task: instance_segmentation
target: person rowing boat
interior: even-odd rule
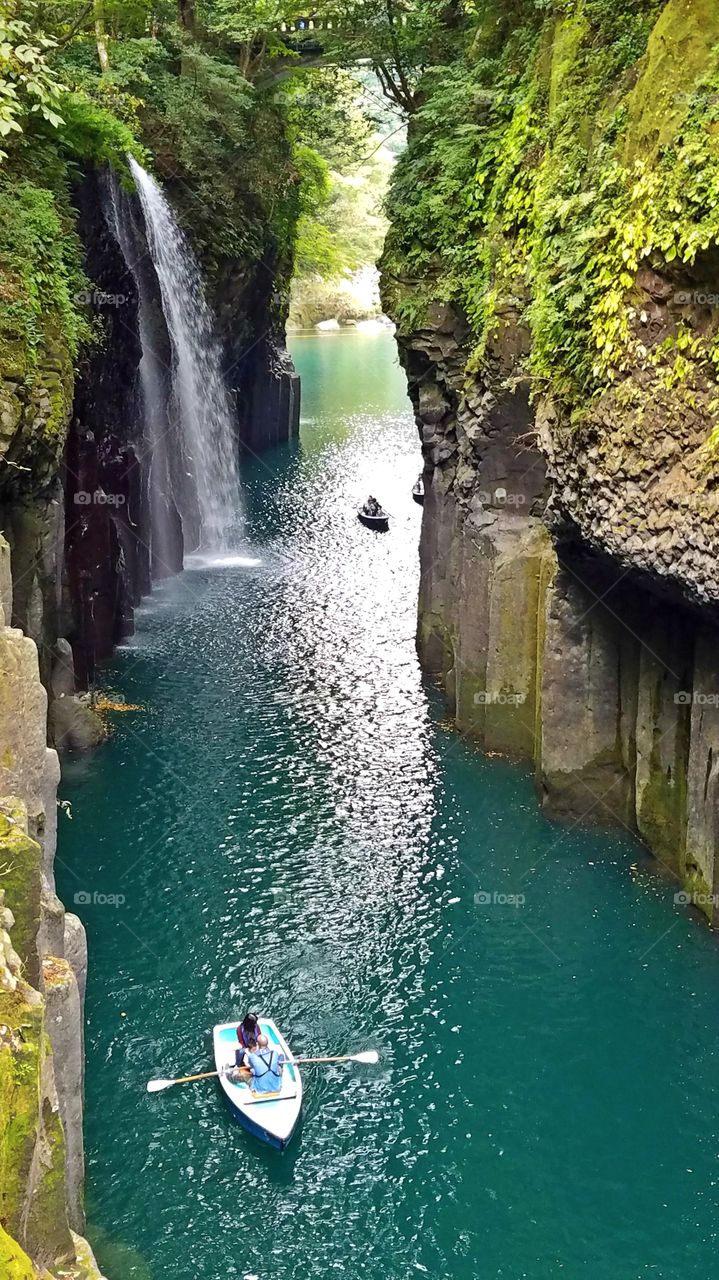
[[[377,499],[370,495],[363,505],[358,509],[357,514],[360,521],[364,525],[377,531],[386,532],[389,526],[389,513],[383,509]]]
[[[282,1086],[282,1076],[284,1065],[284,1055],[269,1046],[267,1035],[261,1034],[255,1044],[250,1046],[245,1061],[251,1075],[250,1087],[254,1093],[269,1093],[281,1091]]]

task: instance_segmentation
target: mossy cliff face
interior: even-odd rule
[[[196,528],[185,532],[170,482],[161,489],[162,519],[154,502],[159,474],[187,487],[177,445],[170,387],[171,347],[125,152],[132,148],[163,183],[201,263],[223,343],[226,375],[236,413],[238,446],[259,451],[298,430],[300,386],[283,344],[295,228],[299,212],[299,182],[282,107],[240,75],[232,55],[204,52],[167,26],[163,41],[130,40],[114,49],[119,63],[128,58],[126,92],[110,96],[122,119],[109,116],[94,43],[81,41],[55,54],[67,83],[82,88],[81,98],[64,97],[64,125],[55,137],[40,128],[10,150],[0,182],[0,264],[0,525],[12,546],[15,581],[13,622],[39,645],[42,679],[49,688],[58,659],[57,638],[71,640],[79,688],[93,682],[96,668],[133,629],[135,608],[155,579],[181,570],[185,545],[196,546]],[[162,437],[168,456],[152,461],[142,407],[139,279],[152,297],[152,333],[144,335],[162,370],[168,432]],[[138,239],[125,254],[102,212],[110,171],[132,210]],[[78,746],[93,733],[76,732],[77,707],[72,714],[50,717],[61,745]],[[155,524],[161,525],[169,544],[152,557],[160,542]]]
[[[81,922],[66,915],[54,892],[53,868],[58,770],[56,752],[46,749],[46,696],[40,678],[36,646],[18,630],[5,625],[5,608],[10,608],[8,546],[0,539],[0,834],[0,1274],[16,1280],[40,1274],[90,1280],[99,1276],[88,1245],[75,1233],[83,1230],[82,1069],[82,1011],[79,986],[84,984],[84,951]]]
[[[623,7],[606,0],[579,0],[544,20],[532,6],[484,6],[485,21],[471,20],[458,37],[455,63],[428,74],[391,197],[392,224],[382,272],[385,306],[398,322],[398,342],[422,438],[426,493],[422,535],[418,645],[425,667],[442,675],[458,725],[489,749],[535,760],[538,792],[549,816],[616,823],[639,833],[709,917],[719,919],[717,800],[719,685],[710,653],[716,652],[717,553],[719,298],[716,294],[719,237],[719,8],[702,0],[655,0]]]

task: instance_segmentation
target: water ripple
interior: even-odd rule
[[[636,852],[628,841],[576,831],[560,834],[542,820],[525,774],[500,761],[486,761],[440,725],[441,710],[422,683],[414,651],[419,513],[409,494],[419,466],[416,436],[387,338],[305,344],[309,419],[301,448],[278,451],[245,471],[246,543],[219,563],[195,560],[184,577],[163,585],[141,613],[138,633],[108,677],[146,711],[122,718],[112,743],[95,760],[66,770],[65,793],[74,801],[74,819],[62,831],[62,892],[69,902],[78,889],[124,895],[123,907],[81,906],[90,940],[87,1082],[90,1222],[104,1268],[112,1280],[325,1279],[404,1280],[417,1274],[466,1280],[634,1279],[707,1280],[715,1253],[719,1138],[713,1096],[719,1040],[719,961],[712,941],[674,910],[668,891],[627,873]],[[380,1067],[306,1069],[306,1103],[300,1132],[284,1157],[264,1149],[233,1125],[212,1082],[147,1096],[147,1077],[208,1068],[212,1027],[250,1006],[272,1011],[301,1053],[379,1048]],[[355,503],[372,489],[396,516],[390,536],[371,535],[354,518]],[[476,900],[484,891],[526,894],[523,910]]]

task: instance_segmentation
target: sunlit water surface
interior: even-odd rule
[[[225,1280],[229,1277],[398,1280],[416,1276],[545,1280],[705,1280],[714,1272],[719,1218],[719,1144],[714,1087],[719,1066],[719,958],[714,940],[673,903],[673,887],[652,877],[629,838],[553,828],[540,817],[527,772],[498,760],[485,760],[442,722],[441,702],[422,681],[413,646],[420,513],[409,494],[419,468],[418,443],[389,335],[295,337],[292,347],[304,381],[303,441],[244,465],[246,530],[241,547],[218,562],[197,559],[182,577],[161,587],[139,614],[137,636],[114,662],[106,682],[145,709],[117,718],[116,736],[90,763],[67,766],[63,789],[75,815],[62,826],[60,890],[70,904],[76,894],[122,895],[122,905],[80,904],[92,952],[87,1005],[87,1120],[89,1229],[110,1280]],[[381,1067],[307,1069],[304,1121],[286,1155],[262,1148],[232,1122],[212,1081],[147,1096],[148,1077],[209,1069],[212,1026],[249,1008],[272,1012],[301,1053],[381,1049]],[[390,535],[375,535],[358,525],[354,506],[372,490],[395,516]],[[523,906],[475,901],[476,895],[523,894]]]

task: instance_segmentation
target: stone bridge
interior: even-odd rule
[[[313,13],[289,23],[283,22],[274,28],[275,34],[281,36],[288,49],[305,57],[319,58],[323,53],[325,48],[321,33],[331,33],[342,29],[344,24],[340,16],[328,14],[324,16]],[[408,25],[408,14],[401,14],[396,19],[398,25],[404,26]]]

